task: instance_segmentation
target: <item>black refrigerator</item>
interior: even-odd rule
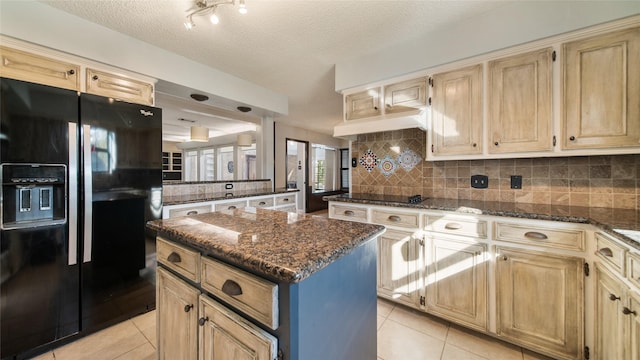
[[[0,77],[0,187],[0,359],[25,358],[155,308],[155,238],[145,228],[145,222],[162,217],[161,109],[68,90]]]

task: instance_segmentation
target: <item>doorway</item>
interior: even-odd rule
[[[308,177],[308,158],[309,142],[286,138],[286,187],[289,189],[299,189],[298,203],[297,206],[299,210],[306,212],[308,205],[307,197]]]

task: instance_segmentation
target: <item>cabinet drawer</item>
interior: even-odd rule
[[[149,83],[144,82],[119,75],[88,68],[86,70],[86,89],[87,93],[118,99],[130,102],[148,105],[153,105],[153,85]]]
[[[275,197],[275,201],[276,205],[280,205],[295,204],[295,195],[289,195],[285,196],[277,196]]]
[[[632,253],[627,253],[627,277],[630,282],[634,284],[638,288],[635,290],[640,290],[640,254]]]
[[[289,206],[285,206],[277,208],[277,210],[289,212],[296,212],[297,210],[297,209],[296,205],[287,205]]]
[[[345,220],[354,221],[367,222],[367,209],[365,208],[354,207],[342,205],[335,205],[331,204],[329,211],[330,217],[333,218]]]
[[[272,197],[267,198],[253,199],[249,200],[249,206],[252,207],[264,208],[269,207],[273,207],[274,203],[274,201]]]
[[[506,241],[516,243],[529,244],[537,246],[572,250],[583,251],[585,246],[585,233],[583,230],[575,229],[550,228],[536,225],[525,225],[496,222],[495,227],[495,239],[499,241]]]
[[[612,240],[600,233],[595,233],[596,243],[596,256],[604,262],[608,264],[618,271],[620,275],[624,276],[626,249]]]
[[[198,283],[200,280],[200,274],[199,270],[200,254],[197,252],[159,237],[157,237],[156,244],[157,261],[188,279]]]
[[[437,232],[474,237],[477,238],[487,238],[487,225],[486,221],[472,219],[453,216],[449,216],[425,215],[425,223],[427,230]]]
[[[230,266],[210,258],[202,257],[201,264],[202,288],[265,325],[274,330],[278,328],[278,285],[254,275]]]
[[[376,224],[387,225],[405,228],[419,228],[419,214],[404,213],[400,213],[393,211],[387,211],[375,209],[372,212],[372,217],[371,222]]]
[[[241,208],[246,207],[246,200],[241,201],[228,202],[217,204],[214,205],[215,211],[226,210],[233,210],[237,208]]]
[[[201,205],[197,206],[175,209],[169,209],[169,218],[184,216],[194,215],[211,212],[211,205]]]
[[[0,47],[0,75],[4,77],[31,82],[62,88],[73,90],[80,90],[80,66],[49,58],[5,47]]]

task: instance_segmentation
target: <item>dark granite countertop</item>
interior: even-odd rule
[[[238,209],[221,211],[191,216],[152,221],[147,223],[147,227],[172,240],[187,245],[226,262],[268,277],[290,283],[297,283],[332,263],[367,241],[384,232],[384,226],[329,219],[323,217],[249,207]]]
[[[568,206],[503,202],[482,201],[436,198],[423,198],[422,202],[415,204],[409,204],[406,197],[369,194],[340,194],[342,195],[328,196],[323,198],[328,201],[338,201],[354,203],[386,206],[449,211],[464,213],[511,217],[529,219],[546,220],[590,224],[598,227],[605,232],[640,250],[640,212],[635,210],[589,207]]]
[[[293,189],[279,188],[272,191],[270,190],[254,190],[240,191],[232,190],[224,192],[214,193],[191,194],[172,196],[163,196],[163,205],[166,206],[201,202],[223,200],[238,198],[279,194],[300,191],[297,189]]]

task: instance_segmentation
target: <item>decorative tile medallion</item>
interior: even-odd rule
[[[389,156],[387,155],[386,157],[382,159],[379,165],[379,167],[384,176],[389,176],[395,172],[397,168],[397,165],[395,160]]]
[[[404,170],[409,171],[411,170],[423,160],[417,153],[412,150],[407,148],[398,155],[397,160],[398,163]]]
[[[379,161],[376,155],[369,149],[360,157],[359,162],[365,169],[367,172],[371,172],[378,164]]]

